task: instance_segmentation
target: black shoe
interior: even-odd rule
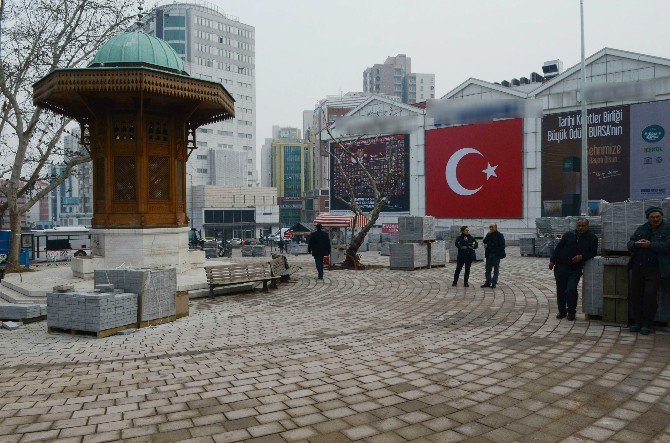
[[[494,288],[496,288],[496,284],[492,284],[490,287],[493,289]]]
[[[464,287],[469,287],[469,285],[466,281],[464,284]]]
[[[319,281],[320,280],[323,280],[323,276],[318,276]]]
[[[642,327],[638,324],[635,324],[630,327],[630,332],[631,332],[635,333],[640,332],[641,328]]]
[[[575,318],[575,313],[568,313],[567,316],[567,320],[570,321],[575,321],[576,317]]]
[[[559,313],[556,315],[556,319],[562,319],[566,317],[566,314],[564,313]]]
[[[491,285],[487,283],[486,283],[482,285],[481,284],[481,288],[484,288],[491,287]]]
[[[640,332],[641,335],[648,335],[652,333],[652,329],[647,327],[641,327]]]
[[[457,282],[455,280],[452,284],[452,287],[456,287],[457,286]]]

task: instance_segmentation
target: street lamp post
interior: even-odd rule
[[[585,94],[586,77],[585,68],[585,49],[584,26],[584,19],[583,0],[580,0],[581,36],[581,90],[580,94],[581,98],[581,118],[582,122],[581,151],[581,198],[580,211],[583,216],[588,215],[588,196],[589,192],[588,185],[589,174],[588,169],[588,149],[587,100]]]

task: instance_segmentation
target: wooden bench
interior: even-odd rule
[[[282,255],[272,254],[273,260],[269,262],[271,270],[272,275],[279,278],[281,282],[288,282],[291,275],[301,269],[300,267],[296,266],[289,266],[286,256]]]
[[[268,293],[268,282],[271,282],[273,286],[276,286],[276,281],[279,277],[273,276],[269,263],[252,263],[250,264],[238,264],[230,265],[210,266],[205,268],[210,297],[214,297],[214,288],[228,286],[250,283],[263,283],[263,291]]]

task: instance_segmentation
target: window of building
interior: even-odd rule
[[[197,147],[207,147],[207,142],[202,141],[198,141],[196,144]]]
[[[207,174],[208,173],[208,169],[204,168],[197,168],[196,172],[199,173],[203,174]]]
[[[207,159],[207,155],[197,155],[197,159],[201,160],[205,160]]]
[[[164,15],[164,27],[185,27],[185,16],[177,16],[167,15],[168,14]]]
[[[199,127],[198,132],[202,133],[206,133],[213,134],[213,129],[207,128],[200,128]]]
[[[167,41],[175,40],[180,41],[184,41],[185,39],[185,30],[165,30],[163,39]]]
[[[185,54],[185,44],[183,43],[176,43],[172,42],[168,44],[179,54]]]

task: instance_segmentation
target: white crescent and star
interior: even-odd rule
[[[475,194],[482,189],[483,185],[475,189],[468,189],[461,185],[457,178],[457,169],[460,161],[466,156],[472,154],[476,154],[483,157],[482,153],[476,149],[472,148],[462,148],[455,152],[449,159],[447,163],[445,173],[448,186],[458,195],[467,196]],[[486,176],[487,181],[492,177],[497,177],[496,170],[498,166],[494,166],[487,162],[487,168],[482,171]]]

